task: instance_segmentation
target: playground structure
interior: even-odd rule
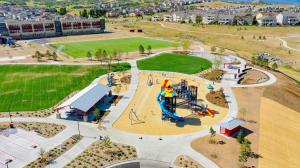
[[[161,92],[157,95],[157,100],[160,105],[162,112],[162,120],[171,119],[175,120],[176,121],[184,121],[184,117],[179,117],[176,113],[176,108],[179,107],[190,109],[191,109],[193,114],[194,112],[200,116],[204,116],[208,115],[214,118],[215,114],[215,113],[207,107],[209,106],[202,103],[197,105],[198,100],[197,97],[198,91],[198,87],[192,85],[188,86],[188,82],[182,78],[181,82],[172,86],[171,85],[169,80],[166,80],[162,81],[161,86]],[[178,103],[177,100],[181,100]]]
[[[114,73],[110,73],[109,75],[108,73],[107,80],[107,85],[108,87],[112,87],[113,86],[115,82],[114,77]]]
[[[12,37],[6,36],[0,36],[0,44],[13,45],[15,45],[15,43]]]

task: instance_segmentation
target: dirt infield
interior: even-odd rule
[[[177,112],[179,116],[186,117],[185,121],[180,123],[173,122],[169,121],[162,121],[161,116],[161,110],[156,98],[160,91],[161,90],[160,85],[161,81],[165,79],[169,79],[172,84],[178,83],[181,79],[186,79],[189,85],[193,85],[198,86],[198,99],[202,99],[205,100],[205,96],[208,91],[207,86],[204,81],[195,79],[184,75],[171,73],[163,73],[167,76],[161,76],[164,74],[157,72],[141,72],[139,76],[140,78],[139,84],[135,95],[133,99],[128,106],[125,111],[120,117],[113,125],[113,127],[121,130],[129,132],[142,134],[161,135],[172,135],[190,133],[201,130],[207,127],[217,123],[228,113],[228,109],[216,106],[206,101],[209,108],[218,112],[214,118],[207,116],[200,118],[197,114],[192,114],[190,109],[177,108]],[[150,74],[152,74],[154,85],[152,86],[147,86],[147,79]],[[133,116],[133,120],[129,119],[132,109],[136,114],[137,118]]]

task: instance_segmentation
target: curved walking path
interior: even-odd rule
[[[296,49],[289,46],[287,41],[282,38],[278,38],[282,43],[284,48],[295,51],[299,51],[300,53],[300,49]],[[294,37],[298,37],[300,36],[296,36]]]
[[[120,116],[126,108],[135,94],[139,80],[139,70],[137,69],[136,60],[128,61],[131,65],[132,81],[127,92],[123,96],[117,106],[109,108],[112,112],[105,118],[103,123],[104,129],[98,129],[98,125],[89,123],[80,122],[80,126],[81,134],[85,137],[69,150],[58,158],[51,164],[47,166],[58,168],[63,167],[75,158],[89,146],[89,145],[98,140],[99,136],[109,136],[113,142],[126,144],[134,146],[136,148],[138,155],[138,159],[145,160],[159,161],[173,166],[174,161],[178,155],[188,155],[200,163],[203,167],[212,168],[216,168],[220,167],[217,165],[202,154],[197,152],[191,148],[190,144],[194,139],[209,135],[208,129],[193,133],[181,135],[163,136],[144,135],[125,132],[112,127],[112,125]],[[63,120],[56,119],[52,116],[47,118],[13,118],[14,122],[22,121],[33,122],[46,122],[66,125],[66,129],[57,135],[45,142],[41,142],[39,145],[46,150],[49,150],[62,143],[67,138],[74,134],[78,134],[77,125],[77,121]],[[219,85],[223,87],[226,98],[229,103],[229,111],[226,117],[220,122],[225,122],[237,116],[238,106],[236,99],[231,89],[233,87],[253,87],[251,86],[243,86],[237,85],[235,80],[232,79],[232,73],[236,73],[235,70],[225,69],[227,73],[225,75],[227,80],[223,80]],[[10,167],[23,167],[34,159],[28,156],[24,156],[23,160],[17,160],[10,163]],[[274,83],[277,79],[272,74],[265,72],[270,78],[270,80],[261,84],[252,86],[254,87],[270,85]],[[200,51],[196,56],[203,57],[214,61],[214,55]],[[228,56],[229,60],[224,61],[229,61],[232,59],[237,59],[242,63],[239,65],[242,69],[247,62],[237,57],[233,56]],[[0,122],[8,122],[10,118],[0,118]],[[219,123],[213,126],[215,130],[219,131]],[[160,52],[147,57],[138,59],[145,59],[159,54],[164,52]],[[140,137],[144,137],[141,140]]]

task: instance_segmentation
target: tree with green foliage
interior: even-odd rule
[[[202,23],[202,16],[198,15],[197,15],[195,19],[196,24],[198,24]]]
[[[64,15],[68,13],[67,12],[66,7],[63,7],[59,9],[59,13],[60,15]]]
[[[250,157],[251,152],[250,141],[248,139],[244,139],[241,144],[240,147],[239,162],[240,162],[244,165],[247,162],[249,157]]]
[[[266,36],[263,36],[263,40],[266,40],[267,39]]]
[[[145,50],[142,44],[141,46],[140,44],[139,49],[140,54],[144,54]]]
[[[102,141],[102,145],[106,148],[109,148],[111,145],[111,141],[109,137],[107,136],[106,135]]]
[[[58,57],[55,51],[54,53],[53,51],[52,56],[53,60],[56,61]]]
[[[189,50],[191,45],[191,41],[189,40],[185,40],[182,42],[182,46],[183,50]]]
[[[89,50],[86,55],[86,57],[89,59],[87,60],[92,60],[92,54]]]
[[[149,56],[152,52],[152,46],[150,45],[148,45],[147,49]]]
[[[211,48],[211,52],[216,52],[217,49],[216,46],[212,46]]]
[[[80,15],[81,17],[88,18],[88,13],[86,9],[82,10],[84,11],[80,11]]]
[[[243,108],[242,108],[238,110],[240,111],[239,112],[241,115],[243,120],[245,120],[245,118],[247,113],[247,109]]]
[[[226,50],[222,47],[220,50],[221,53],[224,53],[225,51]]]
[[[36,51],[34,57],[38,60],[36,61],[41,61],[42,55],[39,51]]]
[[[102,60],[103,53],[102,49],[98,49],[95,53],[95,58],[96,60],[101,62],[102,65],[103,59]]]
[[[45,56],[47,57],[48,61],[51,57],[52,56],[49,50],[47,50]]]
[[[277,68],[278,70],[278,66],[276,62],[275,61],[272,65],[272,69],[275,71]]]
[[[211,126],[209,130],[210,134],[211,138],[213,138],[216,134],[216,132]]]
[[[256,57],[254,56],[252,56],[251,59],[252,64],[256,64]]]
[[[213,61],[214,65],[215,70],[216,69],[220,69],[222,64],[223,64],[223,63],[222,59],[220,55],[216,55],[214,58],[214,63]]]
[[[236,138],[238,139],[236,140],[240,143],[242,143],[244,139],[244,134],[243,130],[240,130]]]

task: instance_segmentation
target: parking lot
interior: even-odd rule
[[[5,130],[0,132],[0,168],[6,168],[8,163],[9,167],[23,167],[25,163],[27,163],[30,161],[35,159],[38,155],[40,151],[40,148],[39,143],[45,142],[47,140],[46,139],[42,137],[37,135],[37,133],[33,132],[28,132],[21,129],[7,129]]]

